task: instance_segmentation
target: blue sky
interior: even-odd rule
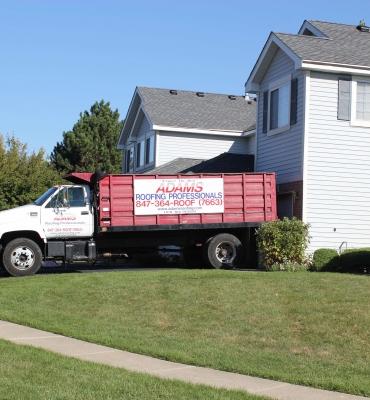
[[[0,0],[0,135],[14,135],[32,151],[43,147],[48,155],[62,138],[63,131],[71,130],[79,118],[79,113],[89,109],[95,101],[109,101],[113,109],[117,108],[124,119],[136,86],[144,86],[243,95],[245,83],[271,31],[297,33],[304,20],[309,19],[357,25],[362,18],[370,26],[370,0],[312,0],[308,1],[278,0],[134,0]]]

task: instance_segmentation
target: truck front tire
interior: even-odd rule
[[[3,265],[10,275],[15,276],[27,276],[35,274],[41,266],[42,262],[42,254],[38,245],[32,240],[25,238],[20,238],[13,240],[7,244],[3,252],[2,256]]]
[[[207,258],[210,266],[216,269],[231,269],[235,267],[240,261],[242,257],[242,245],[238,238],[233,235],[225,233],[223,233],[215,236],[210,240],[206,242],[203,254],[204,258]]]

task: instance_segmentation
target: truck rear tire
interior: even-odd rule
[[[34,274],[40,269],[42,262],[42,254],[38,245],[32,240],[25,238],[21,238],[13,240],[7,244],[3,252],[2,256],[3,265],[10,275],[19,277],[20,276],[29,276]]]
[[[204,256],[207,257],[209,265],[216,269],[231,269],[235,267],[240,261],[242,256],[242,245],[238,238],[233,235],[224,233],[215,236],[206,244],[207,246],[204,250]]]

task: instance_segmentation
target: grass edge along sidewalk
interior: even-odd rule
[[[370,322],[370,304],[364,301],[370,288],[370,280],[363,276],[317,273],[266,273],[250,274],[222,271],[158,271],[123,274],[117,273],[81,275],[38,276],[22,279],[8,279],[0,282],[0,318],[108,346],[177,362],[206,367],[341,392],[369,396],[370,390],[369,374],[368,329]]]
[[[263,394],[272,398],[283,400],[360,400],[366,398],[347,394],[332,392],[274,381],[199,367],[180,364],[126,352],[66,337],[8,322],[0,321],[1,335],[14,343],[25,344],[57,352],[60,354],[88,361],[124,368],[131,371],[148,373],[162,378],[179,380],[196,384],[202,384],[220,389],[243,390],[251,394]]]
[[[190,399],[247,400],[266,400],[270,398],[245,393],[244,391],[239,391],[215,388],[204,385],[198,385],[174,380],[164,379],[146,374],[139,373],[65,356],[41,349],[0,340],[0,399],[77,399],[123,399],[127,400],[148,399]]]

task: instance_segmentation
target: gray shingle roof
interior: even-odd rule
[[[350,25],[317,21],[307,21],[312,25],[326,35],[327,38],[316,37],[314,36],[298,35],[274,32],[274,34],[288,46],[297,56],[303,60],[322,61],[332,63],[336,63],[363,66],[370,66],[370,32],[362,32],[357,29],[355,25]]]
[[[171,94],[169,89],[162,89],[142,87],[138,87],[137,89],[142,99],[143,106],[153,125],[157,125],[191,129],[225,131],[237,131],[241,132],[255,129],[256,111],[256,102],[252,100],[251,102],[246,101],[243,96],[235,96],[235,100],[229,99],[228,95],[220,94],[204,93],[204,97],[197,96],[196,92],[189,91],[177,90],[177,94]]]
[[[208,160],[204,160],[184,158],[178,158],[170,162],[142,174],[144,175],[163,174],[176,174],[180,173],[185,174],[208,173],[231,173],[254,172],[254,155],[226,153],[223,153],[218,156]]]

